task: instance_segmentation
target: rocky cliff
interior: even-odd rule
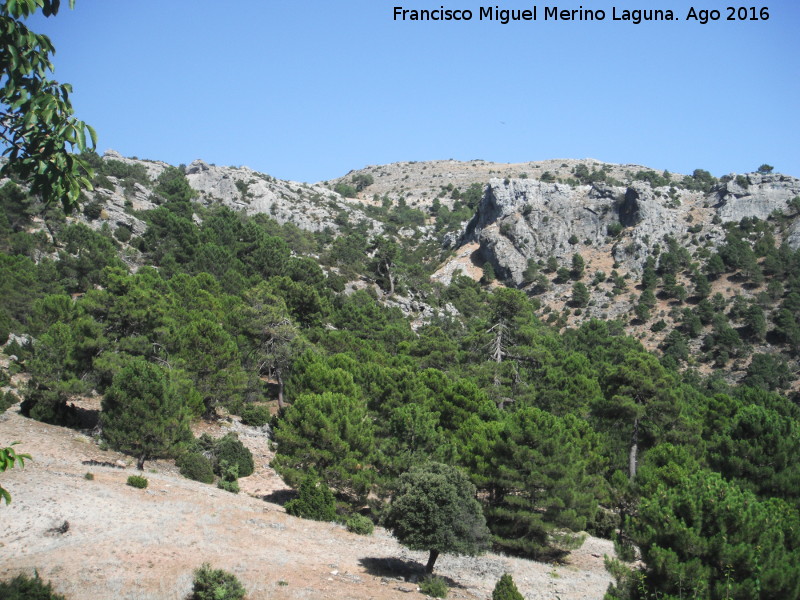
[[[706,246],[715,247],[724,237],[724,223],[740,221],[744,217],[765,219],[777,211],[787,214],[794,212],[788,203],[800,194],[800,180],[785,175],[752,173],[745,176],[727,176],[708,194],[669,186],[653,189],[648,182],[636,181],[627,186],[614,186],[603,183],[576,186],[523,179],[491,179],[476,214],[463,231],[456,248],[478,243],[480,259],[491,262],[498,277],[510,283],[520,285],[529,260],[545,261],[552,256],[565,266],[575,252],[591,252],[608,257],[621,272],[640,273],[654,245],[668,236],[676,239],[691,250]],[[786,241],[794,250],[800,245],[800,225],[796,218]]]

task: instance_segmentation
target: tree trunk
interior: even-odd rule
[[[278,405],[279,409],[285,408],[284,393],[284,383],[282,377],[279,372],[276,377],[278,384]]]
[[[393,296],[395,292],[395,285],[394,278],[391,272],[387,266],[387,276],[389,280],[390,288],[389,293],[389,297]]]
[[[137,460],[137,469],[143,472],[144,468],[144,464],[146,459],[146,456],[142,455]]]
[[[439,555],[439,551],[431,548],[428,562],[425,568],[425,572],[429,575],[433,573],[434,565]]]
[[[631,440],[631,444],[629,452],[629,477],[630,481],[635,480],[637,469],[638,437],[639,421],[637,417],[634,421],[634,427]]]
[[[389,282],[389,288],[388,297],[393,297],[395,290],[395,283],[390,264],[387,260],[383,260],[381,264],[383,270]]]

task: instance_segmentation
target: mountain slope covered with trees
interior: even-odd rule
[[[187,436],[187,422],[228,413],[271,425],[277,453],[273,467],[296,489],[311,472],[335,495],[340,519],[362,513],[380,522],[403,475],[433,461],[458,468],[474,487],[495,550],[542,560],[557,560],[581,543],[581,531],[616,539],[620,559],[642,558],[640,566],[609,560],[616,582],[608,598],[685,597],[788,598],[800,595],[800,448],[797,363],[800,344],[800,254],[792,241],[800,200],[780,198],[782,210],[726,223],[703,222],[707,243],[668,236],[653,240],[638,263],[614,259],[613,247],[638,230],[625,220],[625,189],[641,190],[637,206],[710,198],[736,178],[720,182],[700,170],[688,178],[641,169],[591,167],[592,161],[555,161],[566,166],[505,178],[503,167],[416,163],[378,167],[315,186],[278,181],[240,168],[181,166],[86,153],[83,159],[94,168],[94,191],[81,198],[81,213],[67,216],[55,204],[43,205],[19,179],[0,182],[0,292],[0,337],[6,354],[16,357],[3,377],[5,406],[20,398],[25,415],[49,423],[85,428],[85,417],[70,404],[71,398],[97,392],[105,397],[97,437],[140,460],[207,453],[210,442]],[[505,267],[497,242],[531,226],[536,204],[520,191],[518,210],[487,216],[501,189],[605,194],[611,208],[600,240],[566,233],[566,249],[528,257],[520,279]],[[234,482],[241,465],[234,459],[213,465],[225,483]],[[14,371],[29,375],[23,390],[6,386]],[[446,170],[477,172],[444,183]],[[792,190],[789,177],[773,187]],[[438,274],[457,260],[447,279]]]

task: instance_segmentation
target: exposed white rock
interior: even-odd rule
[[[782,174],[774,174],[750,173],[743,177],[747,183],[741,182],[741,177],[730,175],[724,178],[716,193],[718,202],[717,213],[722,222],[737,222],[746,217],[756,217],[760,219],[767,219],[776,209],[786,213],[788,206],[788,202],[800,194],[800,179]]]
[[[374,232],[381,231],[381,226],[366,216],[359,206],[349,202],[337,193],[321,185],[279,180],[245,167],[219,167],[196,159],[186,168],[186,176],[192,188],[200,192],[200,201],[207,205],[220,203],[235,210],[242,210],[249,215],[261,213],[268,215],[280,223],[290,222],[305,230],[312,231],[321,231],[327,228],[338,230],[335,220],[340,213],[344,213],[351,222],[366,220]]]

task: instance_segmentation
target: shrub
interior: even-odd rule
[[[344,183],[340,182],[334,186],[334,191],[343,196],[347,198],[354,198],[357,194],[357,190],[353,187]]]
[[[65,600],[65,597],[53,591],[50,583],[43,583],[36,572],[32,579],[26,575],[22,574],[7,582],[0,582],[0,598],[7,600]]]
[[[84,478],[89,481],[93,481],[94,479],[94,474],[90,472],[86,472],[88,473],[85,473]]]
[[[240,487],[237,479],[229,480],[223,479],[218,480],[218,488],[231,493],[238,494],[240,490]]]
[[[321,521],[333,521],[336,517],[334,493],[320,480],[315,472],[311,470],[300,484],[298,497],[288,502],[285,506],[287,513],[294,516]]]
[[[0,391],[0,414],[6,411],[10,407],[19,402],[19,399],[13,392],[9,391],[4,393]]]
[[[231,432],[215,442],[213,451],[216,461],[215,472],[222,477],[222,472],[223,464],[238,466],[238,477],[246,477],[250,475],[254,472],[254,462],[252,454],[238,438],[236,434]]]
[[[362,535],[371,535],[374,530],[374,524],[370,518],[357,514],[349,518],[346,522],[346,526],[348,531]]]
[[[148,480],[144,476],[133,475],[128,477],[127,481],[127,485],[137,488],[142,489],[147,488],[148,484]]]
[[[118,241],[123,242],[127,242],[131,240],[132,234],[132,230],[125,226],[118,226],[114,231],[114,236]]]
[[[524,600],[524,598],[517,588],[510,574],[504,574],[497,583],[492,594],[492,600]]]
[[[218,486],[219,488],[232,493],[238,494],[240,490],[238,482],[238,465],[234,464],[230,465],[225,461],[221,461],[220,466],[220,472],[221,478],[218,482]]]
[[[83,210],[83,214],[90,220],[94,220],[98,219],[101,215],[102,209],[102,204],[96,201],[85,204]]]
[[[621,223],[615,222],[607,225],[607,235],[611,237],[615,237],[619,236],[622,232],[624,227]]]
[[[443,578],[436,576],[427,576],[420,582],[419,587],[420,591],[428,596],[436,598],[446,598],[449,590],[448,586]]]
[[[245,596],[245,590],[236,576],[221,569],[212,569],[210,565],[206,563],[196,570],[190,600],[242,600]]]
[[[67,404],[67,395],[63,391],[48,389],[42,386],[36,385],[29,387],[27,394],[20,407],[21,415],[49,424],[70,427],[80,424],[76,407]]]
[[[243,424],[255,427],[261,427],[268,423],[271,417],[267,406],[250,404],[245,406],[241,413],[242,424]]]
[[[191,452],[180,457],[176,463],[180,470],[181,475],[189,479],[209,484],[214,482],[214,470],[211,461],[202,454],[198,452]]]

